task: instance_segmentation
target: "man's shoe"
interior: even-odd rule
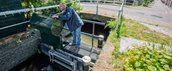
[[[76,47],[74,46],[70,46],[69,49],[70,51],[74,52],[76,49]]]
[[[69,43],[69,46],[75,46],[75,44],[71,43]]]
[[[78,53],[80,49],[81,48],[76,47],[75,49],[75,53]]]

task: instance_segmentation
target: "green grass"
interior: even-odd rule
[[[172,46],[172,38],[171,38],[168,36],[164,34],[151,30],[147,27],[140,23],[134,20],[130,19],[125,19],[124,24],[124,26],[122,28],[123,32],[122,30],[121,36],[123,37],[127,37],[134,38],[140,40],[142,40],[150,42],[158,43],[164,45]],[[120,46],[120,38],[117,38],[117,35],[115,31],[111,31],[110,34],[109,38],[110,38],[112,43],[114,43],[114,49],[115,47],[113,54],[113,55],[118,55],[118,51]],[[118,56],[114,56],[116,57]]]
[[[128,37],[135,38],[141,40],[147,41],[149,42],[160,43],[160,44],[172,46],[172,38],[171,38],[168,36],[164,34],[157,32],[154,31],[149,29],[149,28],[138,22],[134,20],[130,19],[125,19],[124,24],[122,27],[122,31],[121,36],[124,37]],[[119,58],[120,54],[119,52],[120,44],[120,38],[117,38],[117,35],[115,31],[113,29],[110,33],[109,38],[112,40],[110,40],[113,44],[114,42],[114,50],[112,54],[113,55],[113,59],[112,63],[115,69],[116,67],[117,69],[123,67],[122,64],[118,64],[120,63],[119,60],[120,62]]]
[[[125,22],[125,29],[126,29],[124,33],[122,33],[122,36],[128,37],[132,37],[138,39],[146,41],[151,42],[159,43],[164,45],[168,45],[172,46],[172,38],[171,38],[168,36],[158,32],[151,30],[147,27],[142,24],[141,24],[138,22],[130,19],[126,19]]]
[[[142,4],[142,5],[146,7],[151,3],[154,1],[152,0],[144,0]]]

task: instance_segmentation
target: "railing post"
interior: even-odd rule
[[[92,3],[92,0],[90,0],[90,3]]]
[[[94,38],[95,28],[95,23],[93,23],[92,30],[92,46],[90,52],[91,52],[90,55],[91,55],[93,47],[94,47],[94,40],[93,36]]]
[[[115,0],[113,2],[113,4],[115,4]]]
[[[124,0],[124,5],[126,5],[126,0]]]
[[[96,15],[98,15],[98,9],[99,1],[97,0],[96,12]]]
[[[32,12],[34,13],[35,11],[35,9],[33,5],[31,5]]]
[[[79,4],[80,4],[80,0],[79,0]]]
[[[121,22],[121,18],[123,14],[123,8],[125,0],[124,1],[122,4],[118,13],[117,22],[117,26],[115,28],[116,34],[117,32],[117,37],[120,37],[119,32],[118,28],[119,30],[119,26]]]
[[[107,0],[104,0],[104,4],[105,4]]]
[[[98,43],[97,47],[101,49],[103,48],[103,44],[104,36],[103,35],[99,35],[98,38]]]

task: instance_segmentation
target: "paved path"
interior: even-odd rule
[[[125,6],[124,9],[124,16],[128,18],[130,18],[136,20],[140,22],[151,29],[156,31],[159,32],[163,33],[170,36],[171,38],[172,36],[172,9],[168,8],[167,6],[160,2],[162,1],[159,0],[155,0],[155,2],[154,2],[148,7],[139,7]],[[114,5],[100,4],[99,7],[99,14],[104,15],[110,16],[112,17],[116,16],[120,7],[119,5]],[[90,13],[94,13],[95,15],[96,11],[96,4],[90,3],[82,3],[80,4],[84,7],[83,8],[82,12]]]
[[[162,46],[161,44],[157,43],[149,42],[141,40],[136,39],[134,38],[122,37],[120,40],[120,50],[118,51],[122,52],[129,48],[131,48],[133,46],[150,46],[153,47],[151,46],[158,47],[162,47]],[[163,44],[163,48],[164,47],[169,50],[169,49],[172,50],[172,46],[164,45]]]

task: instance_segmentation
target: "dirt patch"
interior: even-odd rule
[[[28,36],[27,32],[23,32],[19,33],[5,37],[6,38],[1,38],[0,41],[0,46],[4,46],[9,44],[13,42],[17,42],[17,40],[21,40],[25,38],[26,38],[27,34]]]
[[[97,61],[95,67],[94,66],[93,71],[114,71],[114,68],[112,66],[112,62],[113,56],[112,58],[112,53],[114,49],[113,43],[109,41],[111,40],[108,38],[106,43],[105,44],[101,53],[98,60]]]

